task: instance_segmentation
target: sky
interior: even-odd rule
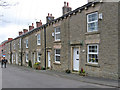
[[[14,38],[18,36],[18,32],[23,30],[24,29],[28,29],[30,24],[34,23],[35,28],[36,26],[35,22],[41,20],[44,25],[46,22],[46,17],[48,14],[48,13],[52,14],[55,18],[57,18],[61,16],[62,16],[62,8],[64,5],[64,1],[69,2],[69,6],[72,7],[72,11],[73,10],[86,4],[87,2],[87,0],[3,0],[6,1],[11,5],[7,7],[0,7],[0,44],[3,41],[8,39],[9,38]]]

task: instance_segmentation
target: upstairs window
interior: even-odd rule
[[[14,44],[14,49],[16,49],[16,44]]]
[[[26,48],[28,48],[28,38],[26,41]]]
[[[88,45],[88,55],[87,53],[88,57],[88,63],[97,64],[98,64],[98,45]]]
[[[60,62],[60,49],[56,49],[55,52],[55,62],[61,63]]]
[[[39,35],[38,33],[37,38],[37,45],[41,45],[40,33]]]
[[[60,27],[56,27],[55,30],[55,41],[60,41]]]
[[[99,31],[98,30],[98,12],[96,12],[94,13],[88,14],[87,17],[87,32]]]
[[[19,48],[21,48],[21,39],[20,37],[19,44]]]

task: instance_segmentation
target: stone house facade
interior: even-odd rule
[[[11,49],[12,54],[11,59],[12,57],[12,63],[15,64],[19,64],[18,59],[24,66],[28,66],[28,62],[29,60],[32,62],[32,66],[35,62],[39,62],[41,67],[45,67],[46,69],[50,69],[55,70],[64,71],[68,69],[72,72],[78,72],[83,68],[87,74],[87,75],[97,77],[101,77],[114,79],[118,79],[119,76],[118,67],[119,60],[118,57],[118,44],[119,36],[118,38],[119,28],[118,18],[119,16],[119,7],[120,3],[116,2],[94,2],[90,0],[89,3],[72,11],[71,7],[69,7],[69,3],[64,3],[63,11],[63,15],[60,17],[56,19],[51,15],[48,14],[46,18],[47,23],[43,25],[39,24],[37,28],[33,28],[29,27],[29,31],[27,31],[10,42],[11,43],[12,51]],[[19,41],[20,42],[22,43],[18,45]]]

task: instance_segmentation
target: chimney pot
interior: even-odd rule
[[[33,26],[34,26],[33,22],[32,25]]]
[[[23,32],[21,30],[19,33],[19,36],[23,34]]]
[[[42,26],[42,21],[40,19],[40,26]]]
[[[51,16],[52,18],[52,13]]]
[[[66,6],[66,2],[64,2],[64,6]]]
[[[67,7],[69,7],[69,2],[67,2]]]

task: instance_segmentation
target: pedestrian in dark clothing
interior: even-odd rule
[[[6,69],[6,67],[7,59],[5,59],[5,55],[2,60],[2,61],[1,65],[2,63],[1,68],[3,68],[3,64]]]

